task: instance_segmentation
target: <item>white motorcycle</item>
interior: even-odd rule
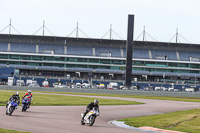
[[[8,103],[6,107],[6,115],[10,115],[9,116],[13,113],[16,108],[17,110],[18,102],[17,104],[16,100],[13,100],[9,102]]]
[[[95,107],[87,113],[84,118],[82,122],[81,120],[81,125],[89,124],[87,125],[92,126],[94,123],[97,116],[99,116],[100,112],[99,114],[98,108]],[[81,114],[82,119],[84,114],[82,113],[81,113]]]

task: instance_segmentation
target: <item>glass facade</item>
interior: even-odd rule
[[[38,55],[12,54],[7,54],[3,53],[5,54],[0,54],[0,64],[6,64],[23,65],[36,66],[34,67],[41,66],[50,66],[66,68],[86,68],[101,69],[120,70],[124,71],[125,69],[126,62],[125,58],[104,58],[84,56],[57,56],[45,54],[44,55],[38,54]],[[151,59],[142,60],[144,59],[136,60],[133,59],[132,69],[135,71],[140,71],[159,72],[163,72],[184,73],[190,73],[195,74],[193,73],[199,74],[200,72],[200,63],[196,62],[171,61],[167,60],[163,61],[164,60],[149,60]]]

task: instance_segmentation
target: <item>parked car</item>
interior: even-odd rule
[[[179,90],[178,89],[174,89],[174,92],[178,92]]]
[[[125,86],[124,85],[120,85],[119,89],[120,88],[121,89],[125,89]]]
[[[167,89],[168,88],[162,87],[155,87],[155,91],[166,91]]]
[[[194,88],[186,88],[185,91],[188,92],[194,92]]]
[[[25,84],[24,80],[17,80],[17,81],[16,85],[19,86],[25,86]]]
[[[60,82],[55,82],[57,83],[53,83],[53,87],[56,88],[62,88],[66,87],[66,85],[62,85],[62,83]]]
[[[76,83],[76,88],[81,88],[81,83],[76,82],[78,83]]]
[[[82,85],[82,89],[83,88],[89,89],[90,88],[90,84],[86,83],[83,83]]]
[[[104,84],[100,84],[99,87],[99,89],[106,89],[105,85]]]
[[[4,81],[0,82],[0,85],[6,85],[6,83],[7,82]]]
[[[168,91],[174,91],[174,88],[168,88]]]
[[[40,87],[40,85],[38,84],[29,84],[28,87]]]
[[[118,83],[112,82],[111,82],[107,85],[107,89],[118,89],[119,88]]]

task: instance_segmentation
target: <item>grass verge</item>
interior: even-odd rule
[[[149,116],[139,117],[130,118],[119,120],[126,122],[124,123],[130,126],[137,127],[148,126],[153,127],[170,130],[186,132],[191,133],[200,133],[200,109],[192,109],[194,110],[179,111],[171,113],[162,114]]]
[[[24,132],[13,130],[4,129],[0,128],[0,133],[31,133],[29,132]]]
[[[33,100],[31,105],[42,105],[46,106],[59,105],[70,105],[68,106],[77,105],[87,105],[91,102],[94,101],[95,98],[83,97],[68,96],[62,95],[57,95],[45,94],[41,94],[33,93]],[[100,103],[100,105],[129,105],[140,104],[144,104],[140,102],[129,101],[121,100],[109,99],[105,99],[101,98],[103,99],[99,99]],[[11,95],[15,93],[13,92],[8,92],[0,91],[0,105],[6,105],[7,102]],[[20,97],[22,97],[25,92],[20,92]]]
[[[44,93],[48,93],[52,94],[50,93],[61,94],[70,94],[83,95],[98,96],[102,96],[117,97],[133,98],[151,99],[164,100],[180,101],[191,102],[200,102],[200,97],[178,97],[162,96],[155,96],[139,95],[123,95],[107,94],[103,94],[87,93],[80,93],[64,92],[56,92],[40,91],[35,91],[33,92],[34,96],[34,100],[35,99],[35,95],[34,92]],[[4,91],[13,91],[14,94],[15,91],[19,91],[21,95],[22,94],[24,94],[28,91],[20,90],[1,90]],[[4,101],[4,104],[7,100],[6,98],[2,99],[0,95],[0,105],[2,105],[2,101]],[[11,97],[12,92],[9,92]],[[110,105],[108,104],[103,104],[106,105]],[[116,104],[119,105],[121,104]]]
[[[151,99],[162,100],[167,100],[178,101],[193,102],[200,102],[200,97],[178,97],[162,96],[155,96],[139,95],[122,95],[108,94],[104,94],[88,93],[79,93],[63,92],[46,92],[42,91],[39,93],[49,93],[64,94],[72,94],[83,95],[98,96],[103,96],[118,97],[133,98]]]

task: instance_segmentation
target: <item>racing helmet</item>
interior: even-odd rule
[[[95,99],[94,102],[94,104],[98,104],[99,103],[98,99]]]
[[[19,96],[19,92],[14,93],[18,96]]]
[[[31,93],[31,90],[28,90],[28,93]]]

